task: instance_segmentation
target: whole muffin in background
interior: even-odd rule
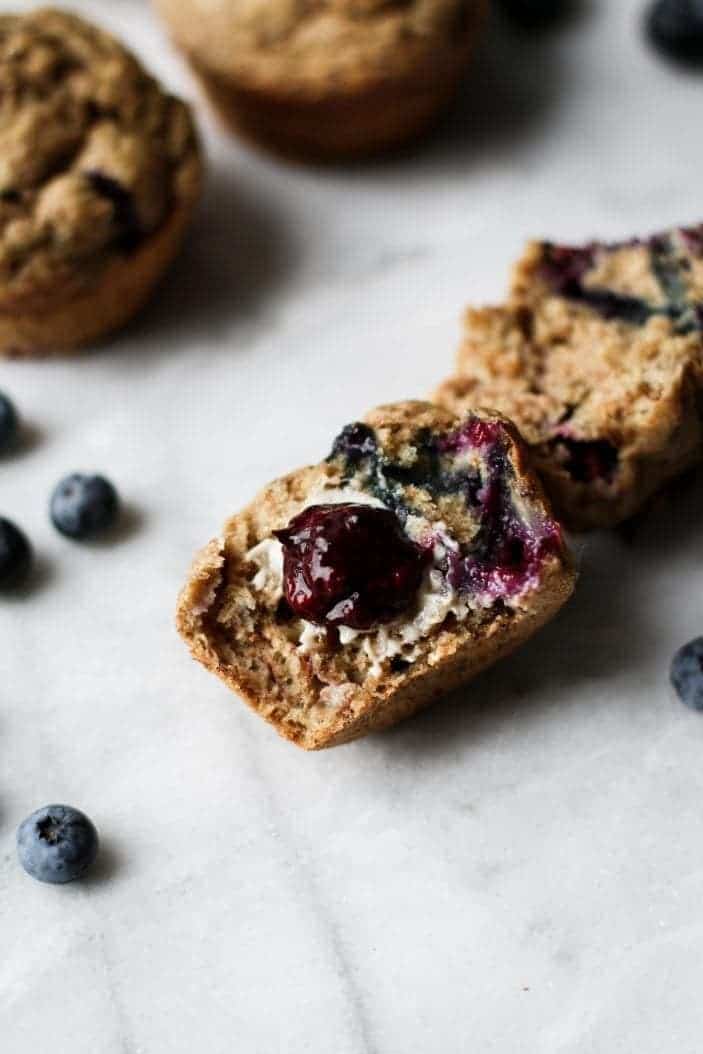
[[[39,9],[24,15],[0,15],[0,356],[30,356],[70,350],[94,340],[125,323],[139,309],[176,252],[201,187],[201,159],[190,112],[183,102],[165,93],[116,39],[81,19],[60,10]]]
[[[179,47],[186,55],[218,112],[230,127],[278,152],[303,159],[331,159],[368,155],[397,146],[424,131],[453,92],[467,64],[488,0],[234,0],[154,0]]]

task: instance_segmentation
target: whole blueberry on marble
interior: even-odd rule
[[[680,700],[690,708],[699,711],[703,711],[703,637],[698,637],[689,642],[677,651],[672,661],[670,674],[671,682]]]
[[[28,576],[32,562],[32,549],[26,536],[15,524],[8,520],[0,517],[0,589],[13,588],[22,584]]]
[[[54,804],[38,809],[23,821],[17,832],[17,850],[21,865],[28,874],[39,881],[55,884],[62,884],[83,877],[95,860],[98,849],[98,837],[96,829],[88,817],[79,810],[66,805]]]
[[[119,498],[113,485],[102,476],[74,473],[63,479],[54,490],[50,503],[50,516],[55,527],[63,534],[73,539],[80,540],[92,538],[106,532],[116,523],[119,512]]]
[[[0,454],[6,452],[14,443],[17,437],[19,420],[17,412],[13,403],[4,393],[0,392]]]
[[[703,62],[703,0],[657,0],[649,8],[646,19],[646,27],[649,38],[657,49],[676,59],[687,62]]]

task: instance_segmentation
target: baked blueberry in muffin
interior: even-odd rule
[[[223,679],[284,736],[309,750],[335,745],[390,725],[465,681],[524,641],[557,611],[573,590],[574,574],[559,527],[526,460],[524,448],[512,424],[495,413],[477,412],[458,417],[428,404],[408,402],[382,407],[340,432],[326,461],[273,482],[198,555],[178,604],[177,626],[197,659]]]
[[[702,411],[703,363],[703,225],[677,228],[647,238],[609,244],[595,242],[582,246],[565,246],[547,242],[532,243],[514,270],[510,299],[502,306],[468,311],[455,374],[436,393],[437,402],[459,412],[472,405],[491,405],[513,419],[527,441],[559,516],[575,528],[613,526],[633,515],[662,484],[700,460],[703,443]]]

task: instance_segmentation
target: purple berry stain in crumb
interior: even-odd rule
[[[547,242],[542,244],[542,257],[538,272],[545,283],[558,295],[589,307],[607,320],[619,321],[636,326],[645,325],[650,318],[658,316],[671,319],[677,333],[688,333],[702,328],[703,313],[700,304],[689,295],[683,275],[691,266],[686,254],[698,258],[703,252],[703,225],[677,228],[642,239],[608,243],[593,242],[582,247],[562,246]],[[664,303],[650,303],[645,299],[586,284],[586,275],[595,265],[599,255],[637,247],[647,250],[650,257],[650,269],[662,291]]]
[[[475,417],[471,417],[457,429],[442,438],[439,443],[440,452],[459,453],[467,451],[493,448],[502,440],[504,433],[504,427],[498,422]]]
[[[688,707],[699,712],[703,712],[703,637],[698,637],[689,642],[677,651],[671,663],[670,678],[673,687],[679,699]]]
[[[679,234],[688,252],[693,256],[698,258],[703,257],[703,224],[693,226],[679,228]]]
[[[636,297],[616,293],[611,290],[584,286],[586,273],[594,266],[598,249],[608,249],[595,243],[582,247],[568,247],[544,243],[543,248],[543,257],[539,270],[541,276],[557,295],[585,304],[609,320],[619,319],[634,325],[643,325],[652,312],[646,302]]]
[[[386,458],[368,426],[360,424],[348,426],[335,442],[330,459],[340,461],[345,480],[354,477],[361,486],[395,511],[401,523],[415,511],[407,501],[407,487],[418,487],[434,498],[450,495],[460,495],[479,523],[479,530],[471,544],[448,554],[445,572],[453,588],[468,593],[479,593],[495,601],[517,595],[537,583],[544,560],[562,549],[561,531],[555,521],[545,518],[529,523],[517,512],[512,495],[515,473],[506,452],[508,435],[502,422],[472,415],[452,432],[441,436],[422,429],[415,439],[417,458],[413,465],[399,465]]]
[[[404,533],[397,517],[391,510],[353,503],[334,505],[315,505],[306,509],[292,520],[286,529],[273,532],[282,544],[284,557],[283,570],[285,599],[296,616],[323,626],[345,626],[356,629],[368,629],[377,624],[388,622],[410,607],[415,599],[431,554],[413,543]]]
[[[481,463],[481,487],[474,492],[473,501],[479,521],[478,533],[468,552],[449,553],[449,581],[457,591],[483,594],[495,601],[517,595],[537,583],[542,566],[547,557],[558,552],[562,546],[561,532],[555,521],[546,518],[529,524],[516,512],[510,485],[514,478],[514,472],[506,453],[506,431],[501,423],[472,417],[457,430],[442,440],[441,451],[455,455],[473,451],[477,453]]]
[[[618,451],[614,444],[604,439],[589,440],[576,438],[562,433],[551,444],[556,452],[559,462],[574,481],[589,484],[599,481],[606,484],[613,484],[618,468]]]
[[[542,249],[542,258],[539,269],[542,277],[557,294],[567,297],[581,296],[582,282],[586,274],[594,265],[597,247],[595,244],[582,247],[561,246],[550,243],[544,243]]]

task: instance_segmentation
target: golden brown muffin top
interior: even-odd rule
[[[163,223],[177,203],[196,197],[201,167],[193,125],[187,106],[163,91],[116,39],[75,16],[56,10],[40,9],[24,15],[0,15],[0,308],[20,310],[62,299],[90,284],[106,261],[118,254],[130,253]]]
[[[247,86],[292,95],[316,96],[336,90],[345,93],[410,74],[438,47],[461,46],[485,10],[486,0],[154,0],[181,47],[208,72],[244,82]]]

